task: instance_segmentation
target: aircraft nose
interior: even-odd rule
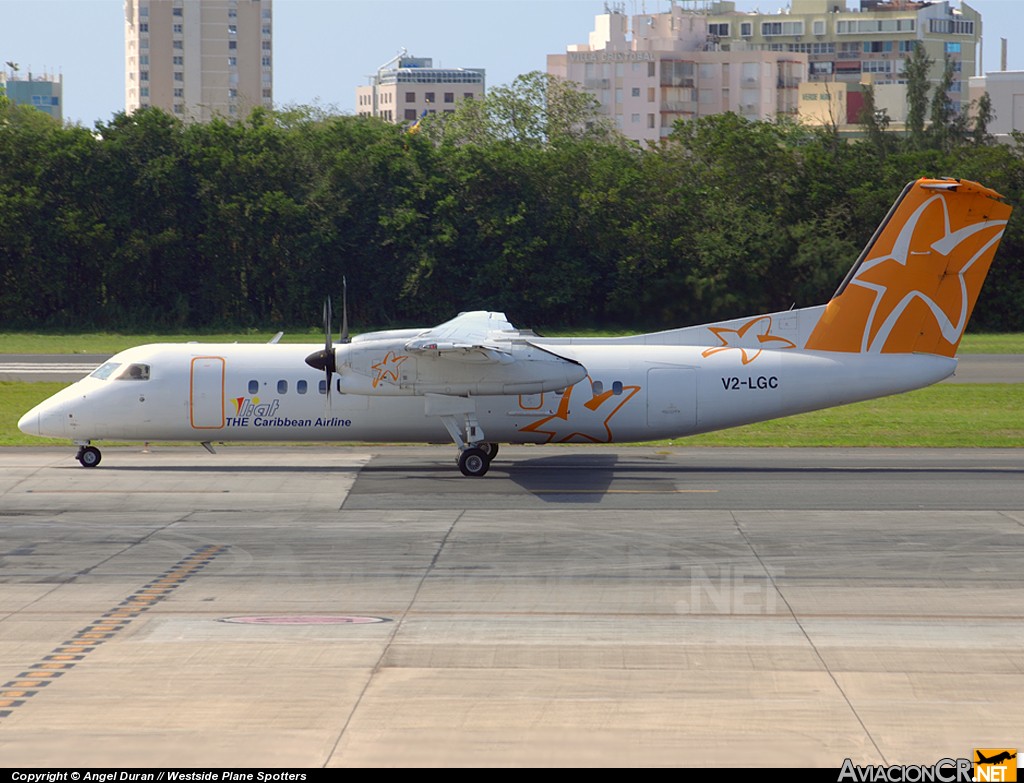
[[[66,437],[66,429],[67,417],[62,403],[58,402],[46,401],[36,406],[21,417],[18,423],[18,428],[26,434],[37,436]]]
[[[40,435],[38,408],[34,408],[19,418],[18,425],[18,429],[24,433],[30,435]]]

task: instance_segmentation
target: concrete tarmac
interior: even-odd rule
[[[868,450],[504,447],[485,479],[460,477],[451,447],[226,448],[211,456],[199,448],[106,449],[99,469],[80,469],[70,448],[0,449],[0,766],[195,766],[199,767],[525,765],[839,766],[847,756],[858,764],[931,764],[943,757],[970,757],[973,748],[1019,747],[1024,683],[1024,452],[1017,450]]]

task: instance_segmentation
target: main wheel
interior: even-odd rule
[[[493,461],[499,451],[499,444],[495,442],[482,442],[477,444],[479,449],[485,453],[489,461]]]
[[[465,450],[461,452],[458,463],[460,470],[464,476],[473,477],[479,477],[485,475],[489,469],[490,461],[487,455],[482,449],[473,447]]]
[[[99,449],[95,447],[89,446],[80,449],[77,455],[77,459],[83,467],[93,468],[99,465],[101,461],[101,453]]]

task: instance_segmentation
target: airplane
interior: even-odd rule
[[[1015,753],[1011,753],[1005,750],[997,754],[990,758],[985,757],[979,750],[974,750],[978,758],[975,763],[980,764],[987,764],[998,765],[1003,762],[1015,759],[1018,755]]]
[[[325,305],[325,347],[278,344],[152,344],[121,351],[92,373],[28,411],[17,424],[27,434],[73,440],[81,466],[93,468],[101,463],[95,440],[170,441],[195,440],[213,453],[212,442],[262,441],[454,442],[462,475],[485,476],[501,443],[622,443],[682,437],[918,389],[949,377],[957,366],[955,354],[1012,210],[998,193],[973,181],[923,178],[906,186],[829,302],[822,305],[626,337],[544,337],[516,328],[499,312],[471,311],[433,328],[378,331],[349,338],[346,317],[338,345],[332,344],[330,307]]]

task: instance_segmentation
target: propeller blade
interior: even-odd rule
[[[335,355],[332,343],[332,312],[331,301],[329,297],[324,302],[324,320],[325,346],[323,350],[315,352],[307,356],[305,360],[307,364],[315,369],[323,370],[325,374],[327,401],[328,407],[330,404],[332,375],[337,371]]]
[[[342,329],[339,340],[339,344],[347,344],[351,341],[349,335],[348,319],[347,314],[347,278],[343,275],[343,304],[342,325]]]

